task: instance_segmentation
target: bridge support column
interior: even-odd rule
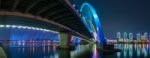
[[[60,48],[70,48],[70,47],[71,41],[70,43],[71,37],[72,35],[70,33],[66,32],[60,32]]]

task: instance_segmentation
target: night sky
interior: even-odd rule
[[[105,35],[108,37],[113,37],[117,35],[115,34],[119,31],[122,32],[122,33],[126,31],[126,32],[130,33],[128,32],[133,32],[135,34],[139,32],[142,34],[142,33],[147,32],[149,33],[150,31],[150,0],[83,0],[81,1],[77,0],[79,1],[75,0],[77,1],[75,3],[79,5],[77,5],[78,7],[76,8],[80,8],[79,6],[85,1],[93,5],[97,12],[101,21]]]

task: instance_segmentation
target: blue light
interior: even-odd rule
[[[19,41],[24,40],[22,41],[27,40],[46,40],[59,41],[59,32],[54,31],[46,29],[35,27],[26,26],[16,25],[0,25],[0,40],[13,40],[11,41],[15,40]]]
[[[97,14],[95,10],[92,5],[91,5],[88,3],[83,3],[81,7],[80,11],[82,14],[82,20],[85,25],[88,29],[90,33],[92,33],[96,32],[98,37],[97,38],[98,43],[102,44],[106,44],[106,40],[103,33],[102,27],[100,21],[100,19],[99,19]],[[91,22],[92,22],[92,23],[91,24]],[[93,25],[93,26],[92,27],[92,25]],[[95,28],[94,29],[94,27],[95,27]]]
[[[71,42],[74,44],[79,44],[81,40],[81,38],[74,36],[72,36],[72,38]]]

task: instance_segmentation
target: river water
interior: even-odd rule
[[[122,49],[122,51],[120,52],[113,53],[109,54],[109,52],[104,54],[99,51],[96,49],[96,45],[79,45],[75,46],[73,50],[62,50],[56,49],[56,46],[33,46],[35,47],[24,46],[18,47],[20,46],[7,46],[5,47],[7,52],[7,57],[10,58],[150,58],[150,45],[148,44],[115,44],[115,48]]]

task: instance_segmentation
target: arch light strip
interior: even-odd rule
[[[92,11],[92,15],[94,20],[93,24],[94,22],[96,27],[98,38],[98,42],[100,42],[102,44],[106,44],[106,40],[104,36],[101,24],[100,20],[96,12],[96,11],[92,5],[86,2],[82,4],[80,10],[80,12],[83,12],[83,10],[85,7],[89,7],[87,8],[90,9],[91,13]],[[91,33],[93,33],[93,31],[94,29],[89,28],[89,26],[87,22],[84,20],[86,20],[84,16],[82,16],[82,18],[83,22]]]
[[[60,32],[50,30],[48,29],[41,28],[28,26],[16,25],[0,25],[0,28],[12,28],[25,29],[34,30],[47,32],[59,33]]]

